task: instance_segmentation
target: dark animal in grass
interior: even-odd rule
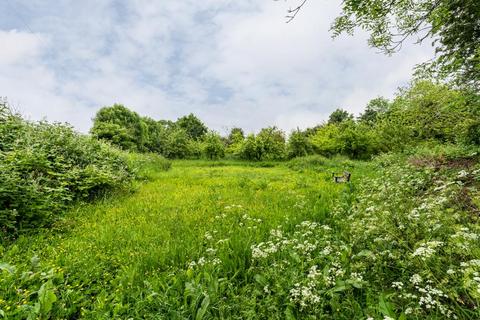
[[[334,173],[332,173],[332,177],[334,182],[336,183],[340,183],[349,182],[351,177],[351,173],[350,173],[346,171],[342,173],[344,174],[342,175],[337,175]]]

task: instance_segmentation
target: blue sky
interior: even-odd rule
[[[295,5],[297,1],[249,0],[170,0],[158,1],[136,0],[79,0],[5,0],[0,2],[0,94],[30,119],[69,122],[82,132],[88,132],[94,112],[103,106],[121,103],[144,115],[159,119],[174,119],[191,112],[196,114],[210,127],[222,133],[232,126],[240,126],[251,132],[266,126],[276,125],[287,131],[297,127],[304,128],[324,121],[335,108],[340,107],[358,114],[369,100],[380,95],[392,98],[398,87],[408,83],[414,65],[430,58],[433,52],[428,46],[406,45],[401,52],[391,57],[382,55],[367,46],[365,34],[358,33],[353,37],[345,36],[332,40],[329,26],[339,11],[340,0],[311,0],[292,23],[285,24],[286,9]]]

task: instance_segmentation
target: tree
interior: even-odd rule
[[[459,84],[476,88],[480,88],[480,7],[478,0],[420,0],[416,1],[400,0],[343,0],[341,6],[342,12],[335,20],[331,28],[335,37],[343,33],[352,34],[357,27],[370,32],[369,44],[385,53],[390,54],[400,50],[404,41],[415,36],[417,43],[421,43],[427,39],[433,39],[432,45],[435,49],[436,57],[433,61],[424,64],[423,69],[442,78],[454,78]],[[289,15],[294,17],[307,1],[302,1],[298,7],[291,11]]]
[[[202,150],[205,157],[209,159],[214,159],[223,158],[225,154],[225,147],[219,134],[215,132],[211,131],[206,134],[204,138]]]
[[[350,120],[353,119],[353,115],[344,110],[339,108],[330,114],[328,122],[330,124],[337,124],[342,122],[346,120]]]
[[[173,127],[168,130],[165,135],[165,141],[162,147],[162,154],[166,157],[172,159],[176,158],[181,160],[190,156],[192,152],[191,147],[191,141],[189,136],[186,131],[182,128],[178,127]]]
[[[261,160],[280,160],[285,158],[286,152],[285,137],[285,133],[281,130],[274,126],[273,127],[263,128],[259,133],[256,138],[257,144],[261,149]]]
[[[125,150],[146,151],[144,146],[146,139],[147,131],[147,127],[138,114],[119,104],[115,104],[110,107],[104,107],[99,110],[93,120],[93,126],[90,131],[92,135],[100,139],[109,141]]]
[[[461,91],[451,89],[445,85],[441,85],[426,81],[420,81],[414,83],[409,87],[403,89],[394,101],[392,107],[394,111],[394,115],[402,118],[402,125],[410,129],[412,139],[419,140],[426,140],[433,139],[444,142],[454,142],[464,120],[470,117],[468,110],[469,108]]]
[[[166,133],[166,127],[160,121],[156,121],[148,117],[143,117],[142,120],[145,123],[147,131],[146,136],[145,147],[148,151],[157,153],[161,153]]]
[[[326,156],[331,156],[340,152],[341,147],[339,142],[337,138],[340,134],[340,127],[336,124],[326,124],[318,129],[314,135],[310,137],[310,141],[312,144],[315,152],[321,155]]]
[[[227,145],[231,145],[236,144],[244,140],[245,138],[244,132],[243,129],[236,127],[235,127],[231,129],[229,134],[227,138]]]
[[[189,136],[191,138],[195,140],[200,140],[208,131],[208,129],[200,119],[193,114],[192,113],[190,114],[182,117],[177,120],[176,125],[184,129]]]
[[[241,146],[238,151],[238,156],[243,159],[248,160],[254,160],[258,161],[262,159],[262,156],[263,150],[261,145],[256,138],[254,134],[249,134],[242,143]]]
[[[359,120],[362,122],[369,124],[374,124],[377,120],[378,117],[385,114],[388,110],[390,106],[390,102],[386,99],[382,97],[378,97],[378,98],[373,99],[368,103],[364,112],[360,115]]]
[[[312,146],[305,132],[300,131],[302,130],[297,129],[292,132],[289,137],[288,142],[287,151],[289,159],[290,158],[305,156],[312,152]]]

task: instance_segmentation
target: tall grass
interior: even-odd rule
[[[149,180],[138,187],[137,192],[117,199],[111,198],[70,211],[64,220],[45,233],[20,237],[15,244],[1,249],[0,311],[10,318],[38,317],[42,318],[129,319],[227,319],[442,319],[447,318],[478,319],[480,257],[478,218],[474,213],[480,174],[478,162],[465,170],[449,165],[438,167],[387,154],[372,163],[338,161],[307,158],[293,161],[290,165],[276,164],[269,167],[253,167],[244,162],[215,162],[209,167],[206,162],[176,161],[167,173],[150,166]],[[352,173],[352,184],[336,184],[331,181],[331,171],[346,170]]]

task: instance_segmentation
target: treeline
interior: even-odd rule
[[[440,143],[458,143],[470,145],[480,145],[480,98],[477,93],[457,89],[427,81],[417,81],[410,86],[399,91],[393,101],[380,97],[370,101],[361,115],[356,118],[345,110],[337,109],[330,116],[328,121],[311,128],[292,131],[287,137],[286,133],[275,127],[264,128],[257,134],[245,134],[241,128],[233,128],[226,137],[206,128],[205,124],[193,114],[179,118],[176,122],[165,120],[157,121],[147,117],[143,117],[121,105],[102,108],[96,115],[91,133],[94,137],[109,141],[123,149],[144,152],[154,152],[169,158],[201,158],[216,159],[225,157],[249,160],[280,160],[313,154],[319,154],[327,157],[340,154],[355,159],[368,159],[378,153],[392,151],[403,151],[406,147],[430,140]]]

